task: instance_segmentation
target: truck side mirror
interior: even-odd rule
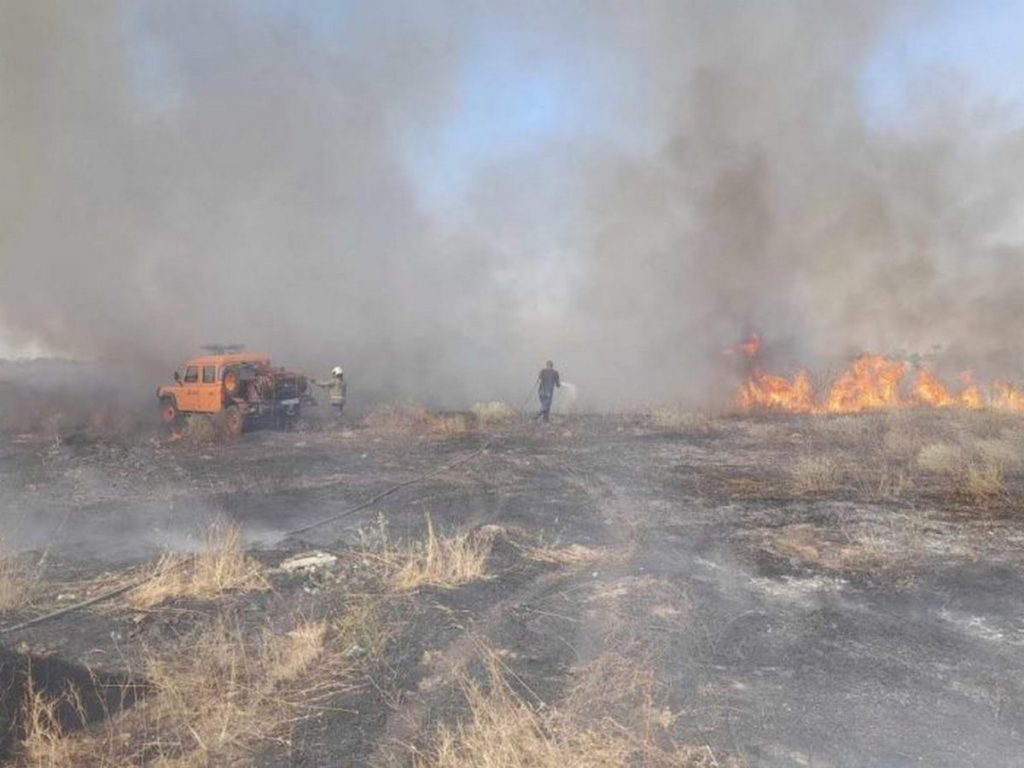
[[[173,378],[176,383],[180,384],[181,382],[181,377],[179,372],[175,371],[173,375]]]

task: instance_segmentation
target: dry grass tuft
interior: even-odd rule
[[[120,766],[154,764],[165,768],[244,764],[254,745],[282,734],[290,722],[315,710],[317,701],[348,689],[349,665],[343,652],[344,640],[328,621],[300,622],[287,632],[244,633],[237,623],[222,616],[210,624],[181,637],[167,647],[143,649],[142,666],[147,685],[135,706],[106,721],[105,728],[69,735],[62,730],[52,716],[57,702],[39,701],[38,715],[33,716],[40,726],[30,728],[24,747],[27,753],[41,756],[30,765]]]
[[[82,764],[88,753],[81,742],[71,737],[65,725],[69,712],[77,716],[80,726],[86,723],[86,713],[77,690],[71,686],[57,696],[48,695],[36,689],[30,676],[27,682],[24,710],[24,735],[21,745],[22,756],[25,763],[32,768],[55,768]]]
[[[270,680],[275,682],[294,678],[305,672],[323,654],[328,630],[327,621],[313,621],[299,625],[283,636],[267,633],[264,637],[261,662]]]
[[[506,403],[498,401],[476,403],[472,406],[471,411],[480,426],[485,426],[495,424],[507,423],[516,417],[516,411]]]
[[[917,466],[924,470],[938,474],[952,474],[962,465],[964,458],[962,449],[958,446],[945,443],[931,443],[920,449],[916,460]]]
[[[338,647],[345,658],[359,657],[369,660],[377,660],[383,656],[392,633],[392,628],[384,618],[379,601],[374,599],[356,599],[348,604],[343,615],[334,622],[333,629],[338,639]]]
[[[1003,496],[1006,492],[1003,469],[998,463],[984,462],[973,462],[968,465],[958,481],[958,492],[970,501],[978,503],[987,502]]]
[[[884,522],[859,525],[844,531],[842,541],[830,538],[827,532],[802,523],[789,525],[770,537],[766,543],[768,548],[780,554],[830,571],[845,572],[868,572],[906,575],[907,568],[920,560],[926,553],[926,519],[918,513],[894,514]]]
[[[374,407],[363,419],[364,426],[372,432],[382,435],[416,435],[450,437],[462,435],[468,431],[468,425],[465,416],[461,414],[443,414],[431,412],[423,406],[415,403],[384,404]]]
[[[199,445],[215,442],[218,436],[217,430],[212,419],[204,414],[187,414],[184,419],[180,432],[180,438],[187,443]]]
[[[453,587],[483,578],[487,559],[490,554],[497,536],[501,533],[502,529],[492,526],[471,532],[442,537],[436,535],[431,519],[427,516],[427,537],[425,541],[405,549],[386,548],[382,557],[389,569],[388,581],[392,588],[401,591],[410,591],[424,586]]]
[[[975,441],[973,448],[975,453],[980,457],[983,462],[999,466],[1005,470],[1020,468],[1022,463],[1021,446],[1013,440],[1001,438],[999,439],[982,439]]]
[[[790,490],[796,494],[809,494],[833,491],[839,488],[840,473],[836,464],[831,458],[819,456],[808,456],[797,460],[790,470]]]
[[[521,545],[517,546],[526,558],[539,562],[567,566],[575,565],[590,562],[601,557],[601,552],[578,544],[573,544],[563,547],[546,546],[541,543],[535,546]]]
[[[29,604],[37,591],[39,586],[38,579],[35,573],[13,556],[7,555],[0,548],[0,613],[19,609]]]
[[[418,768],[503,768],[510,766],[537,768],[619,768],[630,765],[643,765],[658,768],[701,768],[738,766],[742,763],[718,760],[708,746],[693,747],[676,744],[668,732],[675,719],[674,714],[663,711],[646,727],[632,727],[606,717],[596,725],[568,710],[536,708],[512,688],[496,655],[491,653],[487,661],[488,680],[486,686],[466,679],[462,685],[470,716],[452,726],[440,726],[431,749],[413,754],[413,764]]]
[[[125,716],[123,725],[144,734],[146,750],[164,766],[191,766],[223,764],[232,756],[243,754],[249,745],[274,735],[294,712],[301,709],[315,684],[309,681],[295,688],[290,685],[329,653],[327,624],[323,622],[302,623],[283,635],[267,631],[257,638],[247,638],[240,629],[223,619],[182,639],[171,648],[147,653],[145,675],[154,692]],[[343,675],[344,669],[331,662],[321,665],[335,676]]]
[[[211,599],[230,591],[247,591],[267,588],[268,584],[258,563],[246,554],[239,526],[235,524],[216,523],[207,528],[203,549],[195,554],[168,553],[162,556],[153,568],[150,580],[130,593],[128,599],[131,605],[143,608],[155,606],[177,598]]]
[[[654,427],[700,434],[711,434],[714,430],[714,422],[710,415],[689,410],[679,404],[667,404],[654,407],[647,414],[647,418]]]

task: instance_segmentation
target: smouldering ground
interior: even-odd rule
[[[547,428],[516,422],[380,429],[341,427],[298,433],[254,433],[235,443],[198,446],[138,441],[0,442],[0,476],[6,546],[23,552],[0,568],[0,627],[135,576],[160,572],[159,588],[1,639],[14,651],[52,654],[75,665],[138,679],[126,704],[91,710],[87,728],[62,736],[44,716],[46,696],[26,711],[36,715],[18,759],[42,765],[54,755],[124,765],[161,759],[177,764],[440,766],[509,765],[513,754],[535,765],[852,766],[1016,766],[1024,749],[1024,419],[994,412],[931,411],[832,417],[705,418],[666,411],[643,417],[574,417]],[[368,509],[283,541],[280,533],[341,510],[408,478],[467,456],[489,439],[491,447],[474,461],[401,490]],[[253,550],[245,557],[221,530],[212,555],[172,558],[177,576],[153,570],[161,547],[202,548],[199,533],[213,517],[237,521]],[[337,562],[317,569],[283,573],[281,561],[312,548],[337,555]],[[192,722],[179,700],[201,710],[202,722]],[[205,686],[217,695],[194,702]]]

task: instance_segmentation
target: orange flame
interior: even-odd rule
[[[954,405],[957,401],[933,373],[926,368],[921,368],[916,374],[912,392],[913,397],[917,403],[933,407],[946,407]]]
[[[1019,385],[997,379],[993,384],[993,391],[991,403],[993,407],[1011,410],[1020,411],[1024,410],[1024,389]]]
[[[875,410],[915,407],[943,408],[956,406],[974,409],[988,407],[1024,412],[1024,386],[1000,380],[994,381],[990,389],[976,384],[971,371],[962,372],[960,391],[951,391],[927,366],[918,368],[911,379],[904,383],[908,365],[903,361],[879,355],[866,355],[856,359],[836,378],[822,400],[816,399],[807,370],[801,370],[791,378],[769,374],[757,367],[742,386],[739,395],[739,405],[745,410],[767,409],[798,413],[853,413]],[[759,353],[760,340],[755,334],[748,341],[732,349]]]
[[[896,407],[900,406],[899,386],[905,371],[905,364],[880,356],[865,356],[854,360],[849,369],[840,376],[833,385],[824,403],[823,411],[835,413],[846,413]]]
[[[968,408],[980,408],[984,407],[984,397],[980,388],[974,383],[972,371],[963,371],[960,378],[963,386],[959,396],[959,400],[962,405]]]
[[[800,371],[790,380],[784,377],[766,374],[762,371],[756,370],[743,388],[740,395],[741,404],[744,409],[769,409],[800,413],[808,413],[814,411],[814,399],[809,377],[806,371]]]

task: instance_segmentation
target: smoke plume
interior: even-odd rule
[[[553,357],[590,406],[620,406],[666,397],[703,397],[715,378],[714,350],[754,327],[808,363],[861,349],[927,351],[938,344],[965,362],[1019,374],[1020,358],[1009,350],[1024,330],[1018,299],[1024,286],[1021,220],[1024,134],[1009,117],[951,87],[923,87],[898,125],[878,127],[865,117],[861,79],[867,58],[895,23],[930,7],[923,2],[716,1],[628,3],[351,3],[332,15],[286,10],[274,3],[33,1],[0,6],[0,333],[58,354],[115,361],[163,377],[201,343],[239,341],[318,376],[340,362],[364,398],[412,397],[444,407],[522,395],[542,361]],[[487,40],[501,39],[524,65],[558,72],[564,90],[591,111],[577,128],[525,137],[489,161],[454,170],[430,159],[465,108],[465,82]],[[423,189],[452,190],[443,201]]]

